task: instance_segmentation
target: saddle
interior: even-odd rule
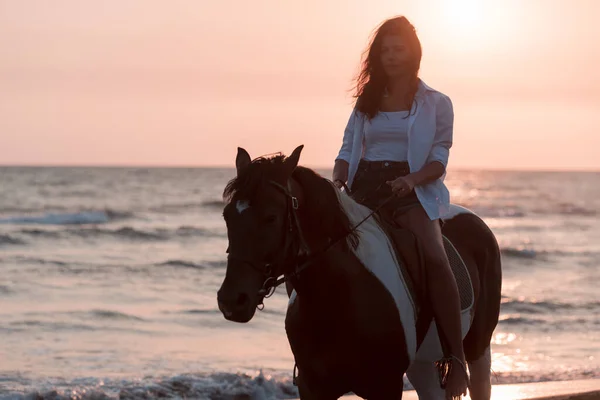
[[[433,319],[433,313],[428,296],[427,281],[425,264],[426,260],[423,247],[415,236],[409,229],[401,227],[376,212],[376,219],[390,240],[399,264],[399,268],[404,277],[409,292],[416,306],[417,324],[417,341],[421,343]],[[443,236],[444,246],[459,290],[461,310],[465,310],[473,305],[473,291],[469,273],[459,253],[449,239]]]
[[[400,266],[400,271],[404,277],[411,296],[415,302],[418,311],[422,308],[423,302],[426,301],[426,277],[425,260],[423,248],[419,243],[415,235],[407,228],[400,227],[377,212],[375,215],[378,222],[389,238]]]

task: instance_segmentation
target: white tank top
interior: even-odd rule
[[[371,121],[367,120],[365,124],[365,150],[363,158],[368,161],[406,161],[408,157],[408,111],[400,111],[398,112],[379,112]]]

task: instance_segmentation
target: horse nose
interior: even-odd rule
[[[224,313],[231,313],[241,309],[245,308],[249,305],[250,301],[250,297],[245,293],[240,293],[234,294],[230,296],[226,294],[220,289],[217,294],[217,299],[220,310]]]
[[[240,293],[237,298],[236,305],[236,306],[241,308],[244,307],[248,306],[249,302],[249,296],[245,293]]]

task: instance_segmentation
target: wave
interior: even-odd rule
[[[38,331],[53,332],[65,332],[69,333],[76,332],[92,332],[96,331],[111,332],[152,333],[145,330],[136,328],[131,322],[145,322],[146,320],[137,316],[116,311],[99,309],[98,310],[82,311],[72,311],[52,313],[26,313],[27,319],[11,322],[7,324],[0,325],[0,331],[4,330],[12,332],[28,332],[33,329]],[[118,322],[126,321],[127,325],[110,324],[109,321]]]
[[[165,378],[147,377],[143,379],[133,380],[89,377],[77,379],[71,382],[58,378],[51,378],[38,382],[29,379],[25,380],[21,375],[3,376],[3,382],[7,388],[15,386],[21,390],[3,390],[1,394],[2,398],[19,399],[62,400],[81,399],[79,400],[114,399],[130,400],[137,399],[189,398],[219,400],[261,400],[294,399],[299,397],[297,387],[293,385],[291,374],[272,376],[261,372],[256,376],[240,373],[217,372],[210,374],[183,374]],[[492,384],[507,384],[600,378],[600,368],[590,368],[538,372],[532,371],[492,372]],[[412,390],[410,382],[404,377],[404,390]]]
[[[64,233],[70,236],[74,236],[86,239],[104,237],[110,237],[120,239],[147,241],[156,241],[169,239],[167,236],[159,233],[143,231],[144,230],[138,230],[131,227],[123,227],[116,229],[110,229],[94,228],[71,230],[65,231]]]
[[[53,213],[65,211],[69,211],[67,207],[58,205],[44,205],[45,206],[35,207],[37,208],[14,206],[10,206],[0,207],[0,215],[11,214],[33,214],[42,212]]]
[[[56,321],[47,321],[32,319],[27,319],[29,320],[16,321],[9,324],[11,331],[30,331],[31,328],[41,331],[61,332],[88,331],[92,331],[96,329],[94,327],[86,324],[62,322]]]
[[[70,213],[49,213],[35,216],[21,216],[0,218],[0,224],[21,225],[78,225],[105,224],[113,221],[131,218],[133,214],[126,212],[121,212],[110,210],[103,210],[101,211],[85,211]]]
[[[83,228],[70,228],[58,230],[54,229],[22,229],[15,232],[21,235],[37,238],[49,239],[76,238],[90,239],[99,238],[111,238],[142,241],[160,241],[175,238],[208,237],[224,237],[224,234],[201,228],[187,226],[183,226],[173,230],[160,228],[151,230],[144,230],[135,228],[128,226],[112,229],[95,227]],[[7,244],[20,244],[17,239],[12,239],[12,241]],[[0,236],[0,244],[2,244],[2,239]]]
[[[204,207],[210,208],[214,208],[221,209],[225,206],[225,202],[221,200],[212,200],[208,201],[205,201],[201,203]]]
[[[533,300],[529,301],[525,300],[510,299],[502,302],[501,308],[503,312],[512,313],[544,314],[559,311],[586,310],[592,311],[600,308],[600,302],[571,303],[547,301],[537,301]]]
[[[599,210],[583,206],[570,203],[558,203],[549,205],[544,208],[529,208],[524,206],[508,205],[498,202],[498,206],[486,205],[481,205],[476,202],[465,202],[457,202],[457,204],[472,210],[478,215],[482,217],[493,218],[522,218],[533,215],[555,215],[578,216],[598,216]]]
[[[216,269],[225,268],[226,264],[226,261],[208,261],[201,264],[195,263],[191,261],[174,259],[172,260],[167,260],[167,261],[155,264],[155,266],[168,266],[189,268],[202,269]]]
[[[534,316],[530,313],[503,314],[499,317],[499,325],[505,325],[513,327],[512,329],[532,329],[543,332],[586,332],[590,330],[597,330],[596,326],[600,325],[600,321],[589,315],[589,313],[566,313],[558,314],[546,313],[542,316],[540,312]]]
[[[26,242],[20,239],[12,237],[13,236],[0,234],[0,246],[7,245],[22,245],[26,244]]]
[[[182,310],[175,313],[180,314],[186,314],[199,315],[197,314],[204,315],[220,315],[221,311],[217,309],[213,308],[209,309],[192,309]]]
[[[509,314],[507,315],[501,315],[499,319],[499,324],[514,325],[541,325],[547,322],[544,318],[536,318],[524,317],[518,314]]]
[[[538,257],[540,253],[532,249],[525,249],[519,248],[507,247],[505,248],[501,248],[501,254],[508,257],[518,258],[525,259],[534,259]]]
[[[518,207],[499,204],[497,207],[482,205],[475,202],[464,201],[462,202],[456,202],[455,204],[462,207],[466,208],[472,211],[476,214],[481,217],[494,218],[521,218],[526,216],[526,212]]]
[[[520,259],[546,259],[552,256],[577,256],[594,257],[599,255],[598,252],[583,250],[537,250],[529,248],[513,247],[503,247],[500,249],[503,256]]]
[[[224,201],[218,200],[207,200],[209,201],[195,202],[174,203],[168,204],[163,204],[159,206],[149,208],[149,211],[153,212],[164,213],[176,213],[188,211],[198,210],[206,208],[215,209],[222,209],[225,205]]]
[[[17,231],[21,234],[33,237],[40,238],[56,238],[60,237],[61,233],[60,231],[51,230],[35,229],[23,229],[19,231]]]
[[[7,285],[4,285],[0,284],[0,295],[12,294],[16,292],[12,289],[12,288]]]
[[[143,318],[133,315],[116,311],[107,310],[103,310],[93,310],[87,313],[89,315],[94,319],[115,320],[126,320],[145,321]]]
[[[63,266],[67,266],[69,263],[57,260],[56,260],[32,257],[17,256],[17,257],[12,258],[12,262],[31,264],[48,265]],[[1,262],[6,260],[0,259]]]
[[[227,264],[227,262],[225,261],[211,261],[206,263],[205,263],[208,268],[225,268]]]
[[[175,230],[175,235],[181,237],[194,237],[219,236],[225,236],[223,235],[217,235],[216,232],[212,231],[202,228],[190,226],[181,226]]]
[[[110,399],[141,399],[186,398],[222,400],[234,400],[238,399],[259,400],[292,399],[300,397],[297,389],[293,384],[291,378],[266,376],[261,373],[256,376],[237,373],[215,373],[206,375],[192,374],[179,375],[167,378],[147,378],[140,380],[124,380],[120,379],[80,378],[70,383],[57,378],[55,383],[47,379],[38,385],[47,388],[49,383],[54,383],[55,388],[43,390],[37,390],[30,388],[29,393],[23,394],[23,390],[12,393],[1,393],[11,399],[70,400],[75,398],[83,400]],[[22,378],[14,377],[16,381],[22,386]],[[34,386],[35,382],[29,381],[27,386]]]
[[[203,315],[221,315],[221,311],[216,308],[209,308],[205,309],[189,309],[181,310],[174,313],[178,314],[182,314]],[[279,316],[284,317],[286,316],[287,311],[283,311],[270,308],[266,308],[262,310],[261,309],[260,313]],[[174,312],[167,312],[171,314]]]
[[[173,213],[196,210],[203,208],[203,203],[189,202],[191,203],[181,203],[167,204],[163,204],[159,206],[149,208],[148,211],[160,213],[164,213],[168,214]]]
[[[570,203],[559,203],[555,211],[559,214],[565,215],[582,216],[593,216],[597,215],[598,211],[593,209],[585,208],[587,207],[580,206]]]
[[[202,269],[206,268],[203,266],[192,262],[180,260],[170,260],[160,263],[154,265],[159,266],[165,266],[180,267],[187,268]]]

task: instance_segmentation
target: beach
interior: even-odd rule
[[[0,168],[0,187],[7,188],[0,199],[0,333],[0,399],[43,398],[63,399],[172,398],[231,399],[294,399],[299,396],[291,381],[293,359],[283,327],[287,302],[285,291],[279,289],[250,323],[240,325],[225,320],[216,305],[216,293],[225,275],[227,238],[222,215],[222,188],[236,174],[233,168],[14,168]],[[449,172],[447,182],[453,201],[478,213],[498,237],[503,259],[503,292],[500,321],[492,339],[492,367],[495,399],[510,396],[546,397],[597,391],[600,374],[600,302],[596,293],[600,280],[600,173],[506,172],[458,170]],[[317,170],[327,177],[331,170]]]
[[[492,391],[492,400],[563,400],[596,400],[600,399],[600,380],[579,380],[575,381],[544,382],[519,384],[494,385]],[[403,394],[403,400],[417,400],[418,398],[414,391],[408,391]],[[359,398],[354,396],[348,396],[343,398],[349,400]],[[471,400],[470,396],[465,396],[464,400]]]

